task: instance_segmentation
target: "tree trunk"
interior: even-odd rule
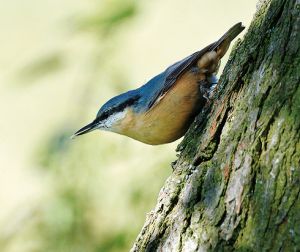
[[[160,192],[157,205],[153,211],[148,214],[146,222],[131,251],[229,251],[233,250],[246,251],[300,251],[300,90],[299,86],[300,64],[299,48],[300,44],[300,0],[271,0],[261,2],[253,21],[243,41],[237,44],[225,68],[213,101],[197,117],[179,147],[180,154],[178,160],[173,164],[174,171]]]

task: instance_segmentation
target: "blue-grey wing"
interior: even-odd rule
[[[164,73],[164,82],[160,84],[159,90],[152,96],[148,104],[148,109],[150,109],[155,103],[159,97],[160,97],[170,90],[170,89],[178,79],[183,74],[194,66],[199,59],[207,52],[219,49],[224,51],[224,55],[227,50],[230,43],[244,28],[241,23],[237,23],[232,27],[217,41],[209,45],[203,49],[194,53],[180,61],[170,66]]]
[[[159,91],[154,94],[148,104],[148,109],[149,109],[155,104],[156,100],[170,90],[170,89],[174,84],[180,77],[180,76],[193,67],[196,63],[205,53],[215,49],[216,47],[216,42],[215,42],[206,47],[200,51],[198,51],[194,53],[180,61],[177,62],[166,69],[164,73],[164,82]]]

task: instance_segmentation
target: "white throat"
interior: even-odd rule
[[[110,131],[113,126],[121,120],[125,118],[127,112],[124,110],[125,111],[115,113],[111,115],[100,124],[99,127],[100,129]]]

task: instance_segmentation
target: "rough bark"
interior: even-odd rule
[[[299,0],[272,0],[261,2],[253,21],[243,40],[236,45],[221,78],[213,102],[199,114],[190,128],[185,138],[178,148],[180,152],[178,160],[173,164],[173,172],[166,182],[159,195],[157,206],[147,217],[145,224],[131,251],[229,251],[233,250],[244,251],[300,251],[300,90],[299,86],[300,64],[299,51],[300,43]]]

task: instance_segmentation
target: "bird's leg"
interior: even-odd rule
[[[210,51],[205,54],[198,60],[197,65],[199,69],[200,74],[200,78],[199,83],[200,91],[203,95],[204,98],[209,102],[215,88],[218,82],[216,75],[215,75],[219,67],[220,63],[220,59],[216,51]]]
[[[208,82],[210,81],[207,79],[203,79],[198,82],[199,84],[200,91],[202,95],[206,100],[208,102],[210,102],[210,100],[212,96],[212,91],[213,93],[215,86],[216,88],[217,83],[213,82],[215,83]]]
[[[213,95],[217,87],[218,81],[218,79],[216,75],[214,74],[210,74],[212,75],[207,76],[207,80],[210,86],[209,94],[209,98],[211,98]]]
[[[212,100],[212,97],[217,86],[218,82],[218,80],[215,74],[209,74],[204,76],[206,77],[204,78],[203,74],[201,80],[199,80],[199,86],[200,92],[205,100],[209,106]]]

